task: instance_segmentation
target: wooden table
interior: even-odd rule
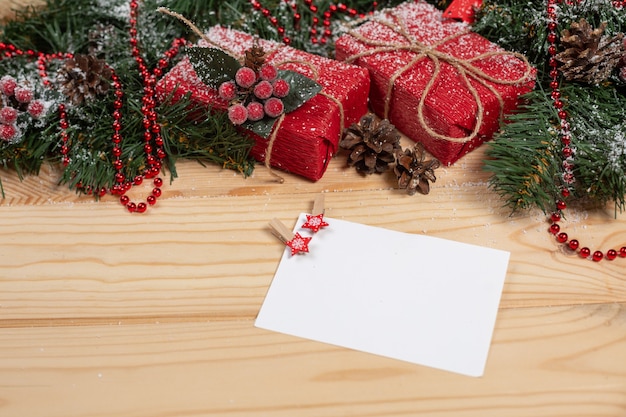
[[[98,203],[54,185],[58,172],[50,168],[20,183],[11,172],[0,172],[7,197],[0,207],[0,415],[62,417],[87,416],[382,416],[626,416],[626,265],[624,259],[594,263],[561,253],[547,232],[544,216],[537,212],[512,217],[486,185],[488,174],[481,170],[481,148],[452,167],[438,170],[439,178],[428,196],[407,196],[381,175],[364,178],[344,166],[344,158],[334,158],[325,178],[315,184],[286,174],[285,184],[276,184],[262,167],[246,180],[233,172],[186,162],[179,164],[179,178],[164,187],[164,196],[147,215],[130,215],[112,197]],[[299,211],[309,211],[315,195],[324,191],[328,216],[412,233],[429,235],[511,251],[511,259],[485,376],[476,379],[258,329],[253,325],[284,248],[266,226],[273,216],[292,226]],[[574,218],[569,227],[585,241],[603,247],[626,242],[626,218],[608,210]]]
[[[363,177],[345,166],[344,156],[333,160],[325,177],[316,184],[287,174],[285,184],[277,184],[262,167],[247,180],[232,172],[187,161],[178,164],[179,178],[163,187],[164,195],[147,215],[130,215],[111,196],[98,203],[56,185],[59,171],[46,165],[40,176],[19,181],[13,172],[0,171],[6,198],[0,201],[0,415],[7,417],[56,417],[317,416],[423,416],[590,416],[626,417],[626,259],[593,263],[562,252],[548,233],[544,214],[535,212],[511,215],[487,185],[489,174],[482,170],[483,147],[450,167],[440,169],[430,195],[408,197],[386,176]],[[273,216],[292,226],[298,213],[309,210],[317,193],[326,193],[327,216],[360,223],[502,249],[512,253],[485,376],[472,378],[258,329],[253,324],[284,249],[266,226]],[[613,207],[598,211],[569,213],[568,231],[593,247],[618,247],[626,242],[626,214],[614,215]],[[138,197],[148,189],[132,190]]]

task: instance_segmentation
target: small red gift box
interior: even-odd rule
[[[295,110],[286,114],[281,122],[273,127],[278,130],[266,139],[246,129],[246,134],[256,140],[250,154],[261,163],[268,158],[271,166],[317,181],[322,177],[331,158],[335,154],[344,127],[356,122],[368,111],[367,105],[370,83],[368,71],[363,68],[314,55],[272,42],[255,38],[245,33],[216,26],[210,29],[206,36],[211,45],[204,41],[200,42],[201,46],[218,47],[239,60],[254,44],[266,50],[266,61],[284,70],[296,71],[318,82],[322,88],[321,92]],[[174,100],[178,99],[190,92],[192,100],[204,108],[227,109],[228,103],[219,98],[216,90],[209,87],[200,80],[188,59],[183,59],[157,85],[158,94],[163,97],[171,94]]]
[[[389,119],[400,131],[415,141],[422,142],[427,150],[443,163],[449,165],[491,137],[500,125],[502,115],[514,109],[520,96],[534,89],[535,72],[522,55],[506,51],[479,35],[470,31],[470,25],[442,17],[441,11],[424,2],[407,2],[396,7],[376,12],[362,24],[339,38],[336,43],[336,59],[369,68],[371,80],[370,106],[378,116]]]

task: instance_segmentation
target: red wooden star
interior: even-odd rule
[[[324,215],[322,212],[321,214],[315,215],[305,215],[307,216],[307,220],[302,226],[302,228],[307,228],[312,230],[315,232],[317,232],[322,228],[329,225],[328,223],[323,220]]]
[[[309,252],[308,244],[313,239],[310,237],[302,237],[299,233],[295,233],[294,237],[290,241],[286,242],[286,245],[291,248],[291,255],[297,254],[301,252]]]

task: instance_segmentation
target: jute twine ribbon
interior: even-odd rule
[[[214,42],[194,24],[190,20],[178,13],[170,10],[164,7],[159,7],[157,11],[170,15],[182,21],[191,29],[203,40],[209,44],[226,52],[240,61],[242,61],[244,57],[232,50],[224,46]],[[266,155],[264,159],[264,164],[269,173],[280,183],[284,183],[284,178],[272,170],[271,165],[271,161],[272,151],[280,129],[285,119],[285,112],[278,119],[268,139],[268,145],[266,149]],[[319,73],[315,67],[308,62],[300,60],[284,60],[273,64],[277,67],[288,64],[293,64],[305,66],[312,72],[313,76],[309,78],[317,81],[319,77]],[[344,109],[342,104],[338,99],[327,93],[321,90],[318,94],[328,98],[337,105],[340,111],[340,135],[344,129]],[[266,52],[267,55],[277,52],[286,46],[278,46],[278,47]]]
[[[422,60],[429,59],[433,62],[434,70],[422,93],[418,104],[417,115],[421,127],[433,137],[451,142],[462,143],[468,142],[477,137],[485,115],[484,107],[477,90],[470,82],[470,78],[475,80],[489,90],[498,100],[500,107],[500,118],[503,118],[504,100],[494,86],[488,83],[504,85],[517,85],[530,80],[530,76],[533,70],[526,57],[519,53],[504,51],[491,51],[466,59],[458,58],[447,53],[436,49],[442,45],[471,32],[469,29],[449,36],[429,45],[421,43],[408,31],[405,21],[392,10],[388,10],[385,14],[391,19],[384,19],[377,15],[355,22],[355,26],[365,21],[375,22],[386,27],[403,38],[403,42],[390,42],[367,38],[353,28],[346,33],[363,44],[374,48],[349,56],[346,62],[352,63],[362,57],[388,52],[408,51],[416,54],[408,63],[394,73],[389,79],[384,103],[384,118],[388,118],[393,90],[396,80]],[[441,134],[433,130],[428,124],[424,116],[424,110],[426,99],[438,78],[441,68],[441,62],[445,62],[455,68],[464,85],[474,98],[477,108],[476,123],[471,133],[467,136],[459,138]],[[515,57],[523,61],[526,67],[524,74],[517,79],[509,80],[497,78],[486,73],[472,63],[494,56],[510,56]]]

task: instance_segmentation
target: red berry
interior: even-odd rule
[[[286,97],[288,94],[290,90],[290,86],[288,82],[283,79],[279,79],[274,82],[273,86],[274,92],[273,91],[274,96],[281,98]]]
[[[256,75],[255,71],[248,67],[242,67],[236,72],[235,79],[236,83],[243,88],[248,88],[252,86],[256,81]]]
[[[21,103],[28,103],[32,100],[33,96],[33,92],[29,89],[24,87],[16,87],[14,91],[14,94],[17,101]]]
[[[264,107],[262,103],[254,101],[249,103],[247,107],[248,115],[248,120],[253,121],[257,121],[262,119],[265,115]]]
[[[273,92],[273,88],[269,81],[264,80],[260,82],[254,87],[254,95],[258,98],[262,100],[263,100],[267,99],[271,97]]]
[[[230,106],[228,110],[228,116],[231,122],[235,125],[240,125],[244,123],[248,118],[248,112],[246,108],[241,104],[235,104]]]
[[[275,118],[279,116],[283,113],[284,109],[284,105],[281,99],[275,97],[271,97],[265,102],[264,107],[265,112],[269,117]]]
[[[274,65],[268,64],[264,64],[260,69],[260,77],[262,80],[271,81],[275,80],[278,75],[278,71],[276,67]]]
[[[17,82],[12,76],[6,75],[1,78],[0,79],[0,91],[7,96],[12,96],[14,93],[15,88],[17,87]]]
[[[12,140],[18,136],[18,131],[15,125],[9,124],[0,124],[0,139],[1,139],[8,142]]]
[[[9,124],[14,124],[17,118],[18,114],[18,113],[16,109],[11,107],[3,107],[0,111],[0,123]]]
[[[237,93],[237,89],[236,84],[232,81],[226,81],[219,86],[218,91],[219,97],[223,99],[224,100],[229,101],[235,98]]]
[[[41,117],[44,112],[45,108],[43,103],[39,100],[35,100],[31,102],[30,102],[27,109],[28,113],[34,118],[37,119]]]

